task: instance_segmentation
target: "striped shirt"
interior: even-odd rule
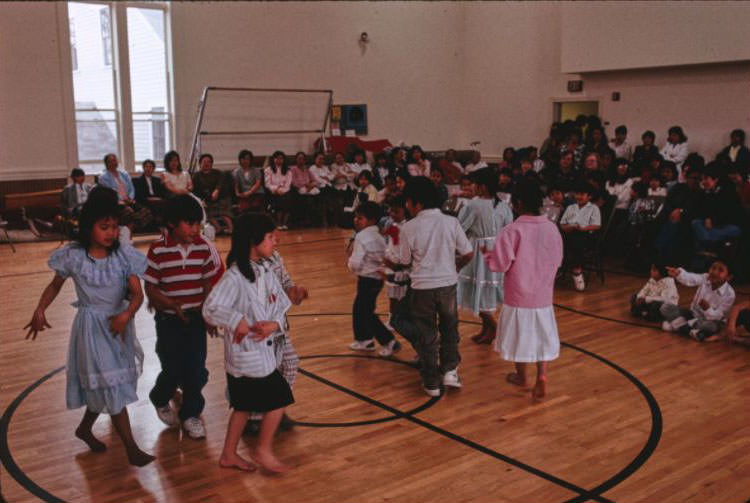
[[[151,244],[147,255],[148,267],[143,277],[145,281],[157,287],[168,297],[179,299],[182,310],[200,308],[204,300],[204,281],[214,277],[218,271],[212,255],[212,248],[203,238],[199,237],[186,247],[177,243],[169,233]],[[175,314],[173,310],[165,310],[166,313]]]

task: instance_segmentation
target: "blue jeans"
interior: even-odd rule
[[[720,227],[714,227],[708,230],[705,226],[705,220],[701,219],[694,219],[691,223],[697,242],[715,242],[737,237],[741,236],[741,230],[738,226],[731,224]]]
[[[183,400],[179,415],[181,421],[200,415],[205,405],[205,400],[201,393],[208,379],[208,371],[205,367],[207,348],[205,324],[200,312],[196,311],[184,312],[188,319],[187,323],[176,316],[159,312],[155,315],[157,339],[156,350],[162,368],[149,395],[151,402],[157,407],[167,406],[178,388],[182,388]]]

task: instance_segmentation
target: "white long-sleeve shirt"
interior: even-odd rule
[[[628,209],[631,198],[631,189],[634,182],[632,178],[628,178],[622,183],[618,183],[606,182],[606,191],[617,198],[615,209]]]
[[[641,298],[648,302],[661,302],[678,305],[679,301],[679,296],[674,279],[670,277],[666,277],[657,281],[652,278],[650,278],[641,290],[637,293],[637,298]]]
[[[251,264],[256,277],[256,281],[250,282],[234,264],[227,270],[208,296],[203,306],[202,313],[208,324],[223,328],[225,348],[225,364],[226,372],[236,377],[264,377],[271,374],[277,367],[276,345],[272,342],[274,338],[285,333],[285,316],[292,304],[274,273],[257,264]],[[280,330],[263,340],[255,341],[250,333],[237,345],[233,340],[235,332],[243,317],[250,326],[260,321],[275,321],[278,325]]]
[[[680,267],[677,281],[684,285],[693,287],[698,285],[698,289],[693,298],[690,308],[696,318],[714,321],[726,321],[727,317],[735,300],[735,293],[732,287],[726,282],[716,289],[713,289],[707,273],[702,274],[690,273]],[[699,304],[701,300],[706,300],[709,304],[709,308],[704,310]]]
[[[683,164],[689,153],[688,148],[688,141],[676,144],[673,144],[667,141],[659,153],[663,156],[664,160],[671,161],[675,163],[679,172],[681,172]]]
[[[386,243],[377,226],[373,225],[363,229],[356,234],[353,246],[353,250],[348,262],[348,266],[351,271],[359,276],[381,280],[382,278],[378,271],[382,268],[383,260],[386,248]]]
[[[317,182],[319,188],[331,186],[334,178],[334,173],[330,170],[328,166],[324,165],[320,167],[314,164],[309,168],[315,178]]]
[[[282,194],[286,194],[291,189],[292,177],[291,169],[287,170],[286,174],[283,174],[281,169],[277,170],[273,169],[271,166],[267,166],[264,170],[264,175],[265,185],[269,192],[274,193],[281,189]]]
[[[413,176],[422,176],[429,177],[431,170],[431,165],[430,160],[424,159],[422,164],[413,163],[409,164],[407,168],[410,175]]]

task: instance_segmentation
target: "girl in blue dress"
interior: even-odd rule
[[[482,330],[472,338],[473,342],[488,344],[494,339],[497,326],[494,316],[497,307],[502,301],[502,288],[503,274],[491,271],[482,258],[482,249],[491,250],[501,229],[513,222],[512,209],[505,203],[497,198],[497,177],[490,168],[483,168],[470,174],[473,185],[474,198],[468,201],[459,211],[458,220],[474,248],[474,258],[459,271],[457,290],[458,306],[470,309],[482,319]]]
[[[82,209],[77,240],[53,253],[48,263],[56,275],[44,291],[29,324],[26,339],[34,340],[39,332],[51,327],[45,318],[45,310],[55,299],[68,276],[73,279],[78,299],[73,305],[78,309],[72,325],[66,370],[67,379],[66,394],[67,409],[73,409],[85,406],[86,411],[75,433],[94,452],[106,451],[106,446],[93,435],[92,426],[100,414],[109,414],[116,431],[124,443],[129,461],[134,466],[144,466],[155,458],[142,451],[133,438],[126,406],[137,401],[136,388],[138,378],[142,371],[143,351],[135,335],[133,317],[144,300],[139,278],[146,268],[146,257],[130,246],[119,246],[117,194],[109,188],[94,188]]]

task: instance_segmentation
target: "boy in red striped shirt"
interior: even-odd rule
[[[200,224],[203,217],[202,209],[196,200],[187,194],[169,200],[164,211],[165,222],[170,232],[150,245],[147,256],[148,267],[144,276],[146,293],[151,306],[156,309],[155,317],[157,338],[156,349],[162,369],[149,396],[161,421],[170,426],[177,426],[181,421],[184,431],[193,439],[205,438],[205,428],[199,417],[206,403],[201,392],[207,382],[208,374],[205,364],[207,351],[206,328],[201,312],[202,305],[212,286],[212,281],[219,271],[212,257],[212,248],[200,235]],[[169,404],[178,387],[182,390],[182,404],[178,416]]]

